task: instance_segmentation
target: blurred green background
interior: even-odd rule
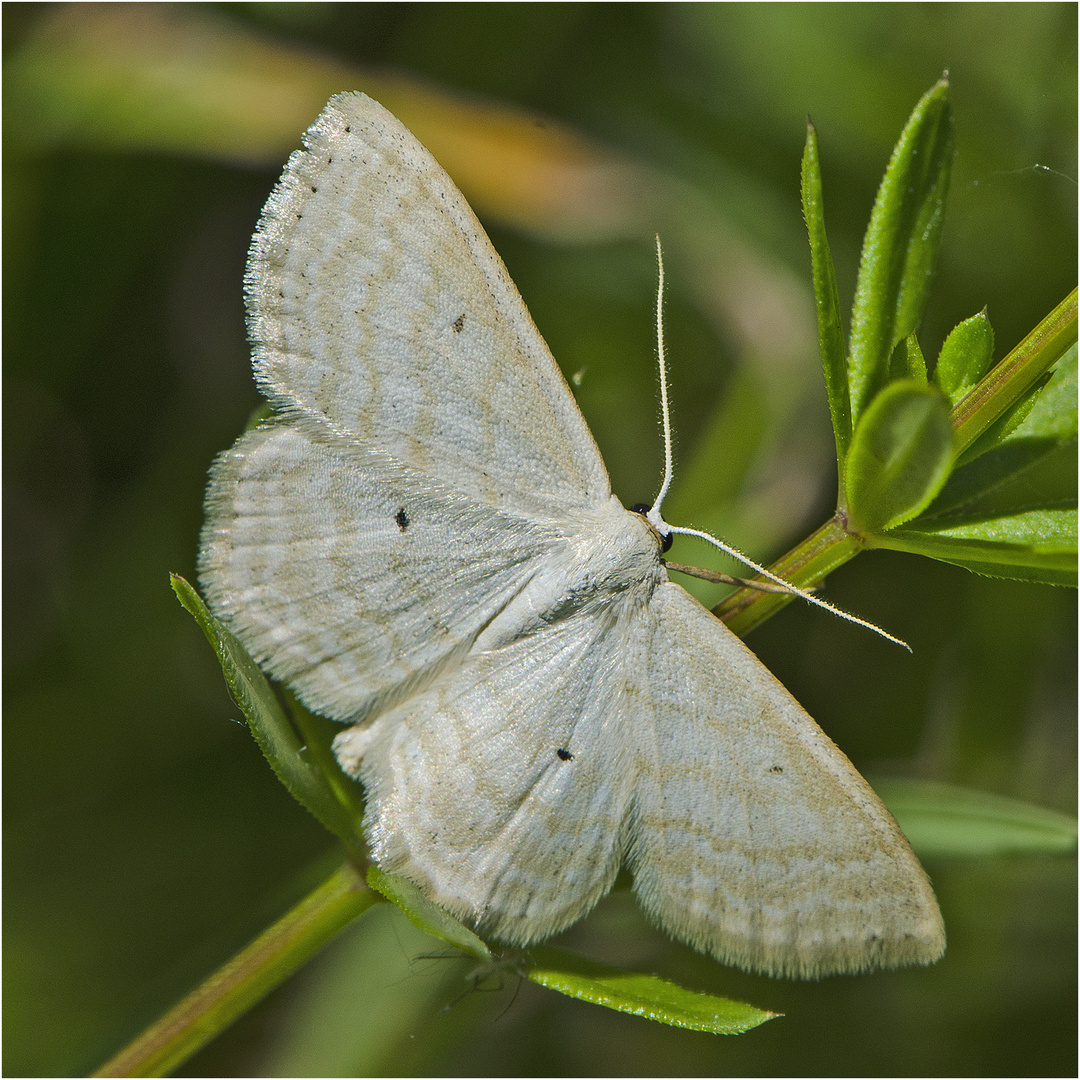
[[[170,569],[193,578],[206,469],[257,405],[245,344],[241,282],[248,239],[285,157],[332,91],[363,88],[395,110],[447,165],[476,207],[576,393],[625,504],[652,499],[661,469],[655,398],[653,232],[660,230],[670,261],[666,323],[680,479],[665,516],[719,532],[761,560],[776,556],[829,516],[836,493],[831,438],[817,354],[797,180],[807,112],[819,130],[828,223],[843,301],[850,303],[862,233],[889,152],[916,100],[947,68],[952,84],[958,150],[936,289],[919,338],[928,357],[955,323],[987,306],[1001,357],[1076,284],[1076,5],[256,4],[5,6],[4,344],[5,1074],[78,1074],[92,1069],[317,883],[332,862],[334,843],[273,778],[230,702],[212,653],[167,586]],[[787,1014],[740,1038],[686,1033],[572,1001],[504,975],[465,996],[461,961],[422,958],[439,950],[383,905],[349,929],[314,962],[186,1066],[187,1075],[1073,1075],[1076,1067],[1076,863],[1069,856],[926,860],[949,928],[949,952],[935,968],[799,985],[726,970],[647,927],[626,890],[613,894],[564,940],[580,952]],[[791,606],[752,635],[753,648],[864,772],[944,779],[1074,813],[1076,804],[1075,593],[993,580],[913,557],[872,552],[835,573],[825,595],[908,640],[914,656],[813,609]],[[704,560],[693,545],[674,556]]]

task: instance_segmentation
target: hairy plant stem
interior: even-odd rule
[[[771,566],[770,570],[790,583],[807,589],[818,584],[831,572],[856,555],[864,546],[864,540],[848,531],[846,516],[839,511],[832,518]],[[740,588],[711,610],[741,637],[796,598],[789,594],[759,591],[753,588]]]

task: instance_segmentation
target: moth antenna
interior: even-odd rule
[[[847,612],[818,597],[809,591],[795,586],[752,560],[734,548],[708,533],[688,527],[671,526],[665,523],[668,533],[692,536],[702,539],[747,565],[771,581],[784,587],[789,592],[850,622],[863,627],[904,648],[910,653],[911,649],[907,643],[868,621]]]
[[[656,311],[657,349],[660,382],[661,410],[665,460],[664,474],[661,487],[647,516],[650,521],[658,530],[663,523],[660,508],[672,482],[673,470],[673,458],[666,362],[663,331],[663,313],[664,269],[660,236],[656,235],[658,274],[657,305]]]
[[[709,534],[692,528],[672,526],[662,519],[661,505],[671,485],[673,474],[673,458],[666,359],[663,334],[663,311],[664,271],[661,240],[658,234],[656,238],[658,280],[656,318],[657,330],[657,354],[660,380],[661,412],[665,459],[664,475],[660,490],[652,506],[645,514],[646,518],[662,537],[666,538],[674,534],[693,536],[704,540],[750,567],[792,595],[797,596],[850,622],[868,629],[912,653],[911,647],[905,642],[872,623],[838,608],[807,590],[797,587],[758,564],[734,548]]]

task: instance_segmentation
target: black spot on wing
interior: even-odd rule
[[[409,519],[404,508],[399,508],[394,517],[394,518],[400,530],[404,532],[410,524]]]

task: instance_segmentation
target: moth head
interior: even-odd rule
[[[631,512],[641,515],[646,521],[659,540],[662,553],[666,553],[672,545],[673,535],[670,529],[664,530],[656,525],[650,515],[652,508],[649,504],[637,503],[630,508]]]

